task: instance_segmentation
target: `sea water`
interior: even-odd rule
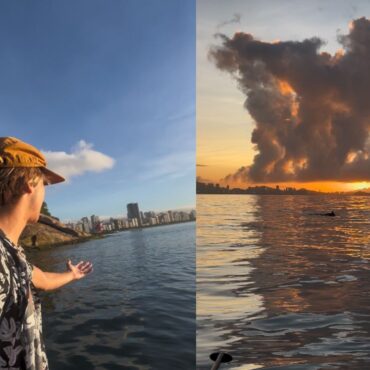
[[[370,369],[370,197],[323,195],[317,196],[243,195],[198,195],[197,200],[197,369],[210,369],[212,362],[208,359],[211,352],[224,351],[233,356],[233,361],[220,369],[250,370],[255,369],[317,370],[322,369]],[[335,211],[336,217],[326,217],[318,214]]]
[[[66,271],[65,263],[70,257],[75,264],[80,261],[92,261],[95,270],[88,276],[65,286],[58,290],[42,294],[44,338],[51,370],[101,370],[105,369],[136,370],[169,370],[180,369],[187,370],[195,368],[195,222],[126,231],[111,235],[99,240],[93,240],[79,244],[42,250],[30,256],[33,263],[46,271]]]

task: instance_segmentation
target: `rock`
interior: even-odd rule
[[[43,215],[40,215],[38,223],[27,225],[22,234],[20,240],[20,244],[24,247],[41,247],[73,243],[92,238],[91,234],[83,232],[79,232],[69,228],[55,218]]]
[[[75,230],[68,228],[58,220],[52,217],[41,214],[39,218],[38,223],[44,224],[52,227],[64,233],[77,237],[82,237],[90,235],[90,234],[83,232],[79,232]]]

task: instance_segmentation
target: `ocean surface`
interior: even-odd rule
[[[197,370],[210,369],[212,363],[209,359],[209,353],[223,351],[233,355],[233,361],[219,369],[249,370],[254,369],[274,369],[299,370],[370,369],[370,197],[345,196],[209,195],[197,195]],[[333,211],[337,213],[335,217],[325,217],[317,214]]]
[[[73,263],[89,260],[94,263],[94,271],[86,277],[63,287],[59,290],[42,293],[44,338],[51,370],[152,370],[195,369],[195,222],[185,223],[116,233],[103,239],[91,241],[75,245],[58,247],[29,254],[29,258],[33,263],[46,271],[65,271],[66,259],[71,258]]]

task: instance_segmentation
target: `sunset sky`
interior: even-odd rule
[[[255,184],[293,186],[326,191],[338,191],[355,190],[370,187],[370,141],[368,136],[370,127],[370,111],[367,107],[370,100],[370,79],[368,62],[370,58],[370,4],[366,1],[311,1],[221,1],[199,0],[197,7],[197,179],[244,187]],[[216,32],[225,36],[215,37]]]

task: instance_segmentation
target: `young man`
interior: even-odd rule
[[[38,221],[45,194],[45,185],[63,182],[64,178],[46,168],[46,160],[40,151],[31,145],[13,137],[0,137],[0,369],[25,370],[49,370],[42,334],[41,305],[35,288],[46,290],[53,290],[75,280],[83,278],[92,271],[92,263],[80,261],[77,265],[73,265],[69,259],[67,263],[68,271],[61,273],[55,273],[45,272],[28,262],[22,248],[18,243],[19,238],[27,223],[34,223]]]

